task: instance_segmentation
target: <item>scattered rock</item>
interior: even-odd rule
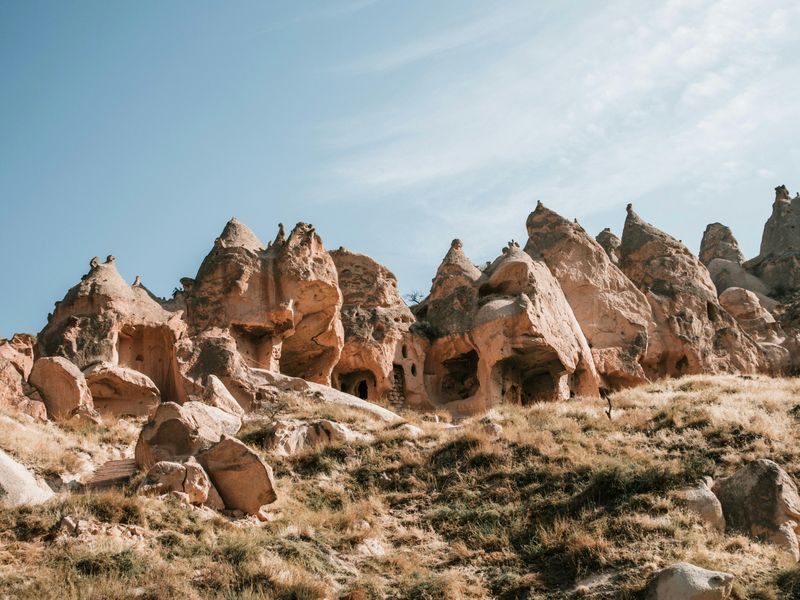
[[[53,491],[43,482],[39,480],[21,464],[0,449],[0,504],[11,507],[41,504],[47,501],[54,496]]]
[[[720,501],[712,491],[713,481],[710,477],[705,477],[698,482],[695,487],[683,490],[680,495],[687,508],[698,515],[703,521],[707,523],[713,528],[721,532],[725,530],[725,519]]]
[[[730,597],[732,591],[734,576],[728,573],[711,571],[686,563],[676,563],[656,573],[647,588],[647,600],[725,600]]]
[[[174,492],[185,494],[189,504],[201,504],[207,501],[211,485],[208,476],[194,458],[191,457],[184,463],[162,461],[155,464],[148,472],[140,487],[140,493],[163,495]]]
[[[310,421],[292,420],[287,419],[276,421],[269,437],[264,446],[277,456],[290,456],[304,449],[317,447],[334,443],[348,443],[371,440],[373,436],[354,431],[345,425],[325,419]]]

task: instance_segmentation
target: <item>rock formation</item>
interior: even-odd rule
[[[652,334],[645,361],[646,372],[652,376],[677,376],[696,373],[753,372],[766,368],[762,352],[751,338],[743,332],[733,317],[720,306],[715,288],[707,269],[683,244],[641,219],[629,205],[622,241],[620,265],[623,271],[645,294],[653,310],[655,328]]]
[[[596,240],[606,253],[611,263],[619,267],[621,239],[615,235],[610,228],[605,228],[596,236]]]
[[[55,420],[98,421],[99,417],[94,409],[92,396],[83,373],[70,361],[61,357],[45,357],[39,359],[35,362],[29,378],[31,384],[35,386],[43,399],[49,417]]]
[[[83,372],[86,381],[90,391],[95,409],[102,414],[109,414],[115,416],[129,415],[138,416],[146,416],[161,403],[160,393],[154,382],[144,374],[132,369],[101,362],[93,365]]]
[[[424,388],[422,368],[427,341],[424,337],[411,333],[415,318],[401,297],[398,290],[396,277],[386,268],[367,256],[340,248],[330,254],[337,268],[339,286],[343,294],[342,319],[345,335],[344,347],[334,373],[334,384],[337,388],[366,400],[381,400],[397,406],[426,407],[428,403]]]
[[[641,364],[648,346],[648,331],[652,317],[652,312],[645,296],[615,265],[598,242],[589,236],[581,226],[562,217],[547,208],[540,202],[527,221],[529,239],[524,250],[534,258],[543,258],[560,285],[590,346],[596,367],[606,389],[616,389],[646,382],[646,377]]]
[[[721,259],[733,262],[737,264],[742,264],[745,259],[737,241],[728,227],[720,223],[712,223],[707,226],[702,239],[699,256],[700,261],[707,266],[715,259]]]
[[[24,334],[16,334],[9,340],[0,338],[0,407],[13,408],[21,411],[37,419],[42,420],[46,419],[46,408],[38,391],[27,382],[33,366],[34,356],[33,348],[35,341],[32,336]]]

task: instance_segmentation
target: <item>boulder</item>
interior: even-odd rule
[[[367,256],[340,248],[330,253],[337,269],[339,285],[343,295],[342,318],[345,336],[342,352],[333,374],[333,385],[341,390],[367,400],[385,402],[397,407],[406,406],[421,408],[429,406],[423,380],[423,366],[427,339],[415,333],[415,318],[400,295],[395,275],[385,267]]]
[[[35,363],[30,375],[30,382],[39,392],[45,404],[49,418],[56,420],[64,420],[76,418],[98,421],[99,417],[94,409],[92,396],[83,374],[78,367],[65,358],[59,357],[47,357],[38,359]]]
[[[287,238],[281,225],[276,240],[265,246],[246,225],[232,218],[201,265],[194,280],[184,280],[188,320],[193,335],[214,328],[228,330],[247,366],[275,371],[329,385],[333,368],[338,360],[343,342],[343,332],[339,315],[342,299],[337,283],[337,271],[312,225],[299,223]]]
[[[175,492],[185,493],[192,504],[201,504],[207,501],[211,484],[207,475],[193,456],[184,463],[161,461],[152,466],[148,472],[140,487],[140,493],[154,493],[160,495]]]
[[[277,499],[276,489],[272,469],[242,442],[223,434],[221,441],[200,454],[198,458],[200,464],[204,467],[227,509],[243,511],[248,514],[258,515],[262,507],[273,502]]]
[[[696,514],[706,523],[718,531],[725,531],[725,519],[720,501],[712,491],[713,481],[709,476],[700,480],[694,487],[684,490],[680,493],[680,497],[687,508]]]
[[[54,496],[53,491],[43,482],[39,480],[21,464],[16,461],[0,449],[0,504],[9,507],[28,505],[42,504]]]
[[[245,411],[216,375],[212,374],[208,376],[203,398],[203,402],[243,419],[245,415]]]
[[[699,258],[703,264],[709,265],[712,260],[717,259],[723,259],[738,264],[744,263],[744,256],[737,241],[728,227],[719,223],[713,223],[708,225],[704,233],[701,243]]]
[[[290,456],[308,448],[312,448],[335,443],[344,443],[371,440],[371,436],[354,431],[345,425],[325,419],[310,421],[304,421],[292,419],[277,420],[264,446],[274,454],[280,456]]]
[[[725,600],[730,597],[733,588],[734,576],[728,573],[711,571],[686,563],[676,563],[656,573],[648,586],[646,593],[646,600]]]
[[[645,371],[652,377],[675,376],[703,373],[755,372],[767,369],[763,353],[754,341],[744,333],[734,318],[720,306],[715,288],[707,269],[683,244],[641,219],[629,205],[622,241],[620,265],[623,271],[645,294],[653,310],[654,322],[650,343],[644,361]]]
[[[610,262],[616,266],[619,266],[620,256],[620,250],[621,242],[620,238],[615,235],[610,228],[605,228],[596,236],[596,240],[606,253]]]
[[[215,407],[197,402],[188,402],[183,405],[168,402],[159,405],[153,416],[142,429],[135,448],[136,463],[142,468],[147,468],[161,461],[180,461],[210,447],[219,441],[224,434],[234,435],[241,428],[241,419]]]
[[[602,247],[578,224],[562,217],[539,202],[536,209],[527,219],[528,241],[524,249],[533,259],[542,258],[558,281],[591,349],[596,367],[606,389],[612,390],[644,383],[647,379],[640,363],[648,347],[648,329],[652,316],[652,311],[645,296],[610,259]]]
[[[713,487],[713,491],[720,501],[728,527],[744,531],[756,538],[766,540],[788,550],[796,560],[800,560],[800,547],[798,543],[797,531],[800,526],[800,498],[795,482],[781,467],[771,460],[760,459],[749,463],[729,477],[718,480]]]
[[[118,366],[105,362],[101,362],[86,368],[83,373],[91,393],[95,408],[102,414],[117,416],[147,416],[161,402],[160,393],[154,382],[147,376],[135,370]]]

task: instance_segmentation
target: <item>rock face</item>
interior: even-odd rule
[[[598,394],[598,378],[586,339],[558,283],[542,260],[534,260],[514,242],[504,249],[502,255],[482,272],[472,265],[463,253],[460,241],[455,240],[438,271],[428,298],[414,309],[433,339],[424,365],[428,392],[433,402],[456,413],[475,413],[502,401],[525,404],[537,401]]]
[[[143,468],[148,468],[160,461],[177,461],[184,460],[210,447],[219,441],[224,434],[234,435],[241,426],[241,419],[212,406],[197,402],[188,402],[182,406],[174,403],[164,403],[160,405],[151,420],[143,427],[135,448],[135,457],[138,465]]]
[[[763,307],[757,295],[752,292],[742,288],[731,287],[727,289],[720,295],[719,300],[722,307],[735,317],[742,329],[756,340],[762,342],[779,342],[783,336],[780,326],[770,312]]]
[[[701,243],[699,258],[702,263],[708,266],[712,260],[717,259],[727,260],[741,265],[745,259],[737,241],[728,227],[720,223],[713,223],[708,225],[704,233]]]
[[[782,468],[771,460],[759,459],[748,464],[729,477],[717,481],[713,488],[714,493],[720,500],[728,527],[744,531],[757,538],[767,540],[788,550],[796,560],[800,560],[800,547],[798,543],[797,531],[800,526],[800,498],[795,482]]]
[[[231,510],[240,510],[248,514],[258,515],[262,507],[275,501],[277,497],[272,469],[244,444],[235,438],[223,436],[220,442],[198,456],[199,461],[206,471],[227,508]]]
[[[730,597],[732,591],[734,576],[730,574],[722,572],[709,571],[687,563],[677,563],[662,570],[655,575],[648,587],[646,596],[647,600],[724,600]]]
[[[44,483],[38,480],[33,474],[3,451],[0,449],[0,504],[9,507],[28,505],[42,504],[54,496],[53,491]]]
[[[188,321],[194,333],[214,327],[227,331],[234,340],[238,351],[249,366],[276,371],[329,385],[332,371],[338,361],[343,343],[343,333],[340,318],[341,294],[338,288],[336,267],[312,226],[300,222],[286,239],[283,234],[282,225],[275,241],[266,246],[244,225],[233,218],[227,225],[202,264],[194,280],[184,280]]]
[[[223,384],[217,376],[210,374],[207,379],[203,400],[205,403],[237,416],[241,418],[245,416],[245,411]]]
[[[648,330],[651,319],[651,309],[644,294],[618,269],[598,242],[589,236],[581,226],[565,219],[547,208],[540,202],[527,221],[529,239],[524,249],[533,258],[543,258],[560,285],[591,348],[594,361],[605,388],[616,389],[646,382],[646,377],[641,364],[648,346]]]
[[[792,199],[786,187],[782,185],[776,188],[776,194],[772,213],[764,228],[759,256],[745,264],[747,270],[765,283],[772,295],[780,296],[800,289],[800,194]]]
[[[681,495],[684,503],[688,509],[696,514],[705,522],[715,529],[721,532],[725,530],[725,519],[720,501],[712,491],[713,481],[708,477],[699,481],[696,486],[683,491]]]
[[[424,388],[422,368],[427,340],[411,331],[416,320],[398,292],[396,277],[388,269],[367,256],[340,248],[330,254],[337,268],[339,285],[343,294],[342,319],[345,335],[344,346],[333,376],[334,387],[366,400],[380,400],[397,406],[428,407],[427,396]]]
[[[596,236],[596,240],[606,253],[611,263],[619,267],[621,239],[612,232],[610,228],[605,228]]]
[[[160,393],[154,382],[144,374],[129,368],[116,366],[109,363],[97,363],[84,371],[84,377],[91,393],[95,408],[102,414],[117,416],[127,415],[138,416],[146,416],[161,402]]]
[[[707,270],[681,243],[642,220],[629,205],[621,246],[621,269],[645,294],[653,310],[655,326],[645,360],[645,369],[649,376],[678,376],[697,373],[742,372],[754,372],[766,368],[762,352],[751,338],[744,333],[731,315],[719,305],[715,288]]]
[[[371,437],[352,430],[343,424],[324,419],[310,422],[286,419],[277,421],[265,445],[274,454],[280,456],[291,456],[302,450],[337,443],[347,443],[373,439]]]
[[[56,420],[65,420],[75,418],[81,419],[98,420],[94,409],[92,396],[83,374],[75,365],[65,358],[57,357],[52,358],[46,357],[38,359],[34,365],[30,375],[30,383],[36,387],[44,401],[49,417]]]
[[[32,336],[25,334],[16,334],[9,340],[0,338],[0,407],[14,408],[40,420],[46,419],[46,409],[40,395],[27,381],[33,366],[33,346],[35,341]]]

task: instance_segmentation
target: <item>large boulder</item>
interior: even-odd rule
[[[188,402],[183,405],[168,402],[160,405],[153,416],[142,429],[135,448],[136,463],[142,468],[148,468],[160,461],[179,461],[184,460],[210,447],[219,441],[224,434],[234,435],[241,428],[241,419],[215,407],[198,402]]]
[[[733,588],[734,576],[727,573],[707,570],[688,563],[676,563],[656,573],[647,587],[646,600],[725,600],[730,597]]]
[[[45,502],[54,496],[53,491],[43,482],[39,480],[21,464],[16,461],[0,449],[0,504],[9,507],[24,505],[40,504]]]
[[[629,205],[621,246],[621,269],[645,294],[653,310],[654,328],[644,362],[648,374],[654,377],[704,373],[753,372],[767,369],[763,353],[754,341],[744,333],[734,318],[720,306],[715,288],[707,269],[683,244],[641,219]]]
[[[78,367],[68,360],[61,357],[44,357],[36,361],[31,372],[29,381],[38,391],[43,399],[49,417],[55,420],[82,419],[97,421],[98,417],[94,409],[92,396],[83,374]]]
[[[524,249],[533,259],[542,258],[558,281],[591,348],[594,361],[605,388],[615,389],[644,383],[647,379],[640,363],[648,347],[648,329],[652,316],[652,311],[644,294],[614,264],[599,243],[595,240],[578,224],[565,219],[539,202],[535,211],[527,219],[528,241]]]
[[[245,416],[245,411],[239,403],[228,390],[222,382],[216,375],[210,374],[207,379],[206,385],[203,397],[203,402],[213,406],[241,418]]]
[[[157,298],[137,279],[133,285],[128,284],[117,271],[115,257],[109,256],[103,264],[95,257],[90,263],[90,270],[77,285],[70,289],[62,301],[58,302],[45,327],[37,337],[38,355],[67,358],[81,369],[103,362],[137,371],[149,377],[158,389],[163,400],[183,402],[186,398],[175,361],[174,343],[185,334],[186,327],[178,310],[171,304]]]
[[[694,487],[683,490],[679,495],[685,506],[692,512],[699,516],[701,520],[720,532],[725,531],[725,519],[720,501],[712,491],[713,480],[707,477],[700,480]]]
[[[129,415],[134,416],[147,416],[161,401],[160,393],[154,382],[147,376],[135,370],[114,365],[110,363],[100,362],[86,369],[83,373],[91,393],[95,408],[102,414],[117,416]]]
[[[733,235],[730,228],[720,223],[713,223],[708,225],[704,233],[701,243],[699,258],[703,264],[709,265],[712,260],[717,259],[724,259],[739,264],[744,263],[744,256],[739,246],[738,242]]]
[[[189,502],[193,504],[202,504],[208,500],[211,483],[206,473],[193,456],[184,463],[161,461],[153,465],[149,470],[139,489],[139,493],[150,494],[167,494],[173,492],[183,493],[187,495]]]
[[[14,408],[39,420],[46,420],[46,408],[37,390],[28,384],[27,380],[33,367],[33,348],[35,341],[32,336],[25,334],[16,334],[10,339],[0,339],[0,407]]]
[[[276,371],[330,385],[331,374],[340,354],[343,342],[343,332],[339,315],[342,299],[337,283],[336,267],[312,226],[300,222],[287,238],[281,225],[275,241],[265,245],[243,224],[233,218],[227,225],[200,267],[194,279],[184,279],[188,321],[194,334],[216,328],[230,331],[239,352],[249,366]]]
[[[325,419],[310,421],[304,421],[292,419],[283,419],[276,421],[264,445],[272,453],[279,456],[291,456],[305,449],[314,448],[335,443],[347,443],[372,439],[370,436],[354,431],[345,425]]]
[[[243,511],[248,514],[259,515],[262,507],[275,501],[277,496],[272,469],[242,442],[225,434],[220,441],[198,456],[199,463],[204,467],[227,509]]]
[[[396,406],[429,407],[423,381],[422,369],[427,340],[414,332],[413,326],[416,320],[399,293],[395,275],[385,267],[367,256],[341,248],[330,253],[338,272],[339,286],[343,294],[342,319],[345,335],[344,347],[333,374],[333,385],[341,390],[371,401],[383,401]]]
[[[761,459],[749,463],[729,477],[717,480],[713,487],[713,491],[720,501],[728,527],[744,531],[757,538],[766,540],[786,549],[794,556],[795,560],[800,560],[800,547],[798,543],[797,531],[800,526],[800,497],[795,482],[780,466],[771,460]]]

